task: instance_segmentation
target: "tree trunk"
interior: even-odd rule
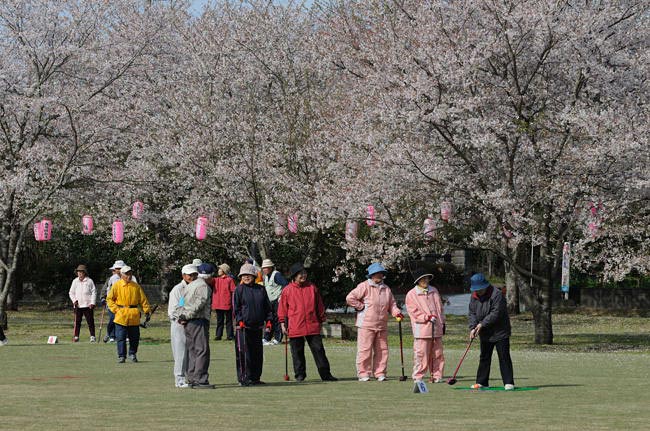
[[[536,344],[553,344],[552,314],[551,307],[540,301],[532,310],[535,331],[534,340]]]
[[[511,315],[517,315],[520,313],[519,294],[519,288],[518,284],[519,278],[516,272],[508,262],[504,262],[505,266],[505,275],[506,297],[508,309],[508,313]]]

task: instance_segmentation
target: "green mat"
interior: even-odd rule
[[[454,387],[454,389],[459,390],[466,390],[479,392],[500,391],[505,391],[504,387],[500,386],[496,387],[486,387],[478,389],[474,389],[469,387],[458,386],[460,387]],[[517,387],[513,390],[507,392],[524,391],[530,391],[539,389],[539,387],[528,386],[530,387]]]

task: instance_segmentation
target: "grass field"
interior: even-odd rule
[[[306,383],[294,383],[290,365],[291,382],[284,382],[284,350],[282,346],[265,347],[264,379],[268,385],[244,388],[236,386],[234,348],[228,341],[211,341],[210,381],[218,386],[215,390],[176,389],[173,384],[171,352],[167,324],[157,315],[151,328],[142,331],[143,339],[138,355],[141,363],[117,364],[115,345],[89,344],[87,328],[82,327],[82,343],[71,344],[71,312],[22,311],[10,314],[9,345],[0,348],[0,429],[5,430],[194,430],[198,429],[253,430],[479,430],[645,430],[650,429],[647,389],[650,384],[650,318],[561,314],[553,318],[557,344],[552,346],[532,345],[532,323],[527,315],[513,319],[513,357],[516,385],[539,388],[524,392],[478,392],[455,389],[473,383],[479,353],[473,348],[460,371],[458,385],[429,384],[429,394],[412,394],[412,381],[399,382],[400,367],[397,325],[391,322],[389,381],[358,383],[355,374],[355,342],[327,339],[326,348],[333,372],[342,381],[324,383],[319,380],[309,353]],[[465,320],[457,316],[449,319],[445,350],[447,375],[452,374],[466,344]],[[406,374],[411,366],[411,337],[405,337]],[[492,385],[501,385],[496,356],[493,362]],[[46,345],[47,335],[61,336],[59,345]]]

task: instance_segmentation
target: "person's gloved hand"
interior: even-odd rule
[[[90,309],[93,310],[94,310],[95,306],[95,304],[90,304]]]
[[[78,308],[78,301],[74,301],[73,306],[76,308]]]
[[[398,322],[401,322],[402,321],[404,317],[402,313],[398,313],[395,317]]]
[[[239,321],[238,324],[239,327],[243,329],[244,327],[245,329],[245,325],[243,321]]]
[[[429,315],[427,319],[429,321],[432,323],[435,323],[436,321],[436,316],[434,315]]]
[[[272,326],[272,325],[271,321],[267,321],[265,327],[265,332],[271,332]]]

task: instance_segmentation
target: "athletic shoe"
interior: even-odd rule
[[[272,343],[264,339],[262,341],[263,346],[268,346],[273,345]]]
[[[73,342],[75,343],[79,341],[79,337],[75,336],[74,338],[73,336]]]
[[[504,387],[505,390],[508,391],[514,390],[515,388],[514,384],[506,384]]]
[[[137,355],[129,355],[129,358],[131,362],[136,363],[138,362],[138,360],[136,356]]]
[[[371,379],[367,376],[362,376],[364,377],[360,377],[359,376],[358,381],[362,382],[366,382],[370,380]]]
[[[105,335],[103,338],[103,342],[106,343],[110,340],[110,339],[109,335]]]
[[[90,339],[90,343],[94,343],[96,342],[96,338],[95,336],[91,336]]]
[[[110,338],[108,342],[110,343],[114,343],[116,342],[115,338]]]
[[[179,382],[177,382],[175,386],[177,388],[190,388],[190,385],[183,381]]]
[[[273,345],[277,345],[281,343],[278,340],[274,339],[273,338],[271,342]]]
[[[298,376],[295,378],[296,382],[300,382],[299,383],[304,381],[305,379],[305,377],[303,376]]]
[[[0,346],[3,346],[8,344],[9,342],[8,338],[3,339],[5,340],[0,340]]]
[[[382,382],[386,380],[386,377],[383,375],[377,377],[377,381]]]
[[[483,385],[477,383],[472,385],[469,387],[472,389],[480,389],[484,387]]]
[[[443,382],[443,379],[439,378],[433,378],[432,380],[431,378],[431,383],[439,383]]]
[[[127,358],[124,357],[119,357],[117,362],[120,363],[125,363],[125,359]]]
[[[322,378],[322,381],[338,381],[338,378],[337,378],[330,374],[331,375],[325,376],[327,377]]]

